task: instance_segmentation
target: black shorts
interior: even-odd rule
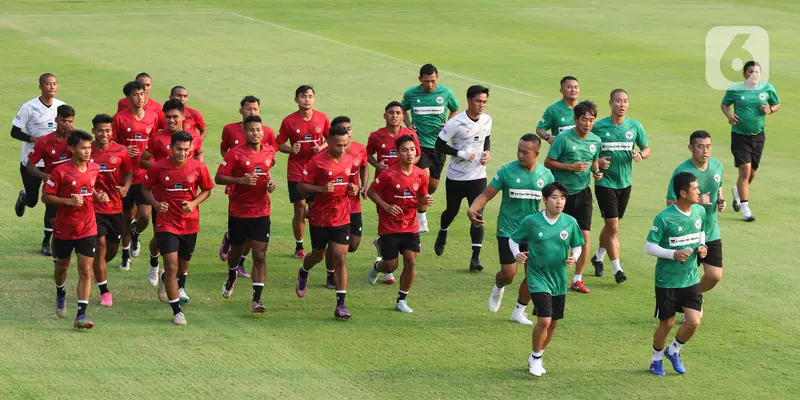
[[[759,166],[765,144],[765,133],[761,132],[756,135],[743,135],[731,132],[731,151],[734,158],[734,163],[737,168],[743,164],[751,164],[752,170],[757,170]]]
[[[622,219],[625,213],[631,193],[631,185],[623,189],[614,189],[595,185],[595,194],[601,214],[602,218],[607,219],[617,218]]]
[[[721,239],[710,241],[711,242],[706,242],[707,254],[705,258],[701,259],[698,256],[698,262],[721,268],[723,267],[722,244]]]
[[[134,204],[138,205],[142,205],[149,206],[144,197],[142,193],[143,184],[134,184],[131,185],[127,194],[123,199],[123,210],[129,210],[133,208]]]
[[[350,213],[350,222],[349,229],[350,235],[358,237],[362,237],[362,228],[363,230],[362,221],[362,213]]]
[[[298,182],[289,181],[287,185],[289,194],[289,199],[291,203],[295,203],[306,199],[308,203],[313,201],[313,194],[303,192],[298,189]]]
[[[663,321],[672,318],[676,312],[681,311],[685,308],[688,308],[700,311],[702,307],[703,297],[699,284],[683,288],[655,288],[656,302],[655,317]]]
[[[349,223],[348,224],[335,227],[324,227],[310,226],[310,232],[312,249],[325,249],[329,242],[338,244],[349,245],[350,233]]]
[[[419,233],[394,233],[380,236],[379,244],[381,256],[384,260],[390,261],[398,258],[398,254],[401,254],[406,251],[411,251],[416,253],[420,253],[420,238]]]
[[[271,221],[269,216],[265,216],[256,218],[241,218],[228,216],[228,231],[230,244],[234,246],[242,246],[245,242],[249,240],[268,243],[270,238],[271,226]]]
[[[582,231],[590,231],[591,229],[592,214],[593,210],[593,202],[591,189],[588,187],[577,193],[569,195],[564,206],[563,212],[575,218],[579,226]]]
[[[516,260],[509,246],[510,237],[501,237],[497,237],[499,256],[499,260],[501,265],[515,264]],[[527,251],[527,242],[523,241],[522,243],[519,243],[519,248],[521,252]]]
[[[78,239],[70,240],[54,238],[54,249],[53,253],[59,260],[70,259],[73,251],[78,254],[88,257],[94,258],[96,249],[96,237],[95,235]]]
[[[417,167],[424,169],[428,168],[430,173],[430,178],[438,180],[440,179],[446,160],[446,154],[440,152],[434,148],[430,148],[422,147],[421,155]]]
[[[190,261],[196,245],[197,233],[182,235],[178,235],[168,232],[156,232],[155,237],[158,249],[162,255],[177,252],[180,259],[187,261]]]
[[[123,213],[113,214],[104,214],[96,213],[97,232],[98,231],[97,237],[105,237],[107,242],[116,243],[120,243],[124,224]]]
[[[53,204],[45,204],[45,218],[52,219],[56,217],[58,210],[58,206]]]
[[[551,294],[543,292],[537,292],[535,293],[531,293],[531,298],[534,305],[532,315],[539,317],[548,317],[554,320],[561,320],[564,316],[565,301],[566,297],[565,295],[551,296]]]

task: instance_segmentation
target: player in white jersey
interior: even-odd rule
[[[46,73],[39,76],[39,87],[41,95],[23,104],[13,120],[11,134],[12,138],[22,141],[20,172],[24,189],[20,191],[15,206],[16,216],[23,217],[26,207],[32,208],[37,204],[39,197],[39,192],[42,181],[37,177],[31,175],[27,170],[28,154],[32,152],[34,145],[38,139],[56,130],[56,122],[57,108],[66,103],[55,98],[57,90],[57,80],[53,74]],[[51,256],[50,240],[52,233],[52,227],[49,219],[56,216],[45,214],[44,221],[44,237],[41,248],[41,253],[46,256]],[[36,166],[42,170],[45,164],[41,160]]]
[[[492,124],[491,116],[484,114],[489,95],[489,88],[477,85],[468,88],[467,93],[468,109],[447,122],[436,141],[436,151],[452,156],[448,166],[446,182],[446,210],[441,214],[440,228],[434,247],[435,253],[439,256],[443,254],[447,238],[447,230],[457,215],[462,199],[467,198],[469,205],[483,192],[487,185],[486,174],[486,166],[490,157],[490,139]],[[470,233],[472,244],[472,255],[469,267],[471,271],[481,271],[483,267],[479,260],[484,234],[483,226],[470,225]]]

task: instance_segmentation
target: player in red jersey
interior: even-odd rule
[[[203,116],[198,110],[191,108],[187,105],[189,96],[186,88],[182,86],[176,86],[171,89],[169,100],[179,100],[184,106],[184,113],[183,130],[188,132],[191,134],[197,134],[200,138],[202,142],[205,138],[207,131],[206,125]],[[193,145],[198,146],[194,142],[193,140]],[[165,118],[165,125],[167,122]]]
[[[253,289],[253,298],[250,309],[251,313],[262,313],[266,311],[261,301],[266,271],[266,253],[270,236],[271,214],[269,193],[274,191],[275,185],[271,178],[270,170],[274,164],[275,149],[270,146],[262,145],[263,130],[261,117],[255,115],[245,118],[244,125],[246,136],[245,145],[236,147],[227,152],[215,176],[215,182],[220,185],[233,185],[233,190],[229,199],[228,224],[229,240],[231,245],[230,252],[232,257],[228,258],[228,277],[222,289],[222,297],[230,298],[237,278],[238,260],[245,242],[250,241],[253,257],[252,281]]]
[[[395,145],[398,155],[398,162],[382,172],[371,185],[367,193],[370,199],[378,205],[379,257],[376,257],[368,275],[368,283],[376,284],[379,272],[392,273],[398,266],[398,254],[402,255],[404,263],[395,310],[408,313],[414,312],[407,304],[406,299],[415,278],[416,259],[420,251],[420,239],[417,213],[425,211],[433,202],[433,198],[428,192],[428,177],[423,170],[415,166],[414,162],[418,160],[417,146],[412,135],[403,135],[397,139]]]
[[[353,158],[346,153],[350,143],[350,138],[346,129],[339,124],[330,128],[329,146],[326,151],[314,156],[308,163],[303,172],[304,180],[298,184],[298,189],[304,192],[315,194],[315,200],[310,205],[309,216],[312,250],[303,260],[303,264],[298,273],[296,292],[299,297],[305,297],[309,271],[324,258],[328,247],[332,248],[331,256],[333,264],[337,303],[334,315],[337,319],[348,320],[351,316],[345,305],[345,299],[347,283],[346,257],[350,241],[349,225],[350,221],[350,196],[359,195],[359,186],[352,181],[351,171],[355,168]]]
[[[120,269],[125,270],[130,270],[130,256],[138,257],[140,250],[140,242],[138,235],[146,228],[150,221],[151,209],[143,197],[141,188],[146,170],[140,168],[141,156],[150,135],[158,130],[159,115],[154,112],[144,109],[146,98],[145,87],[140,81],[133,81],[128,83],[122,88],[131,108],[115,113],[112,125],[114,140],[128,149],[133,173],[132,186],[123,200],[124,225],[122,236],[122,257]],[[148,273],[149,282],[154,287],[157,283],[157,271]]]
[[[398,153],[396,147],[395,142],[399,137],[408,135],[412,137],[417,151],[417,155],[413,163],[416,164],[419,160],[421,152],[419,142],[415,131],[402,126],[404,115],[401,103],[396,101],[391,101],[385,108],[384,118],[386,122],[385,127],[378,129],[370,134],[366,146],[369,164],[375,168],[375,175],[376,177],[384,170],[398,162]]]
[[[54,243],[53,251],[58,260],[55,267],[54,276],[57,291],[56,304],[56,314],[62,319],[66,312],[66,297],[65,284],[69,265],[73,250],[77,253],[79,280],[77,288],[77,312],[74,327],[78,329],[91,329],[95,325],[85,316],[91,291],[91,270],[95,253],[97,229],[93,202],[108,202],[108,197],[104,192],[95,190],[95,183],[100,172],[98,165],[90,162],[92,146],[92,136],[84,131],[74,130],[67,139],[72,155],[71,162],[64,163],[52,171],[45,185],[42,199],[44,203],[59,206],[55,222]]]
[[[108,307],[112,306],[113,300],[107,284],[107,265],[117,254],[123,229],[122,200],[129,190],[132,180],[132,175],[130,161],[127,150],[124,146],[112,141],[112,128],[113,118],[105,114],[98,114],[92,120],[93,127],[92,132],[95,137],[92,147],[90,162],[98,165],[99,173],[95,185],[96,191],[105,193],[109,198],[108,202],[95,202],[94,206],[97,228],[97,244],[95,257],[93,263],[94,278],[101,294],[101,305]]]
[[[194,250],[199,229],[199,204],[206,200],[214,186],[205,164],[190,157],[189,152],[192,146],[192,137],[188,132],[180,131],[172,135],[171,147],[173,155],[169,158],[157,162],[148,169],[142,192],[147,201],[157,212],[154,228],[159,250],[164,261],[164,272],[160,277],[158,294],[160,299],[169,301],[173,311],[173,322],[177,325],[186,325],[186,320],[180,305],[178,277],[185,279]]]
[[[158,102],[149,97],[150,96],[152,85],[152,78],[147,72],[141,72],[135,77],[134,81],[138,82],[144,87],[144,103],[143,108],[148,111],[159,116],[157,127],[162,129],[166,126],[161,113],[162,105]],[[126,95],[118,101],[118,106],[117,113],[131,108],[131,103],[126,93]]]
[[[28,162],[25,166],[28,174],[42,180],[43,182],[47,181],[49,174],[59,165],[70,161],[72,155],[68,145],[67,138],[74,129],[73,125],[75,116],[75,112],[74,108],[65,104],[58,106],[55,120],[56,124],[56,131],[41,137],[33,146],[33,151],[28,154]],[[55,220],[58,206],[50,204],[45,204],[45,218],[47,218],[48,226],[52,229]],[[41,170],[35,166],[40,161],[44,161],[44,169]],[[52,236],[48,240],[47,247],[51,248]],[[55,253],[52,259],[56,262]]]
[[[278,150],[289,155],[287,169],[288,186],[290,202],[294,205],[293,231],[296,242],[295,258],[304,258],[303,238],[305,229],[306,207],[307,200],[312,201],[311,195],[298,189],[299,183],[303,181],[303,172],[307,163],[311,160],[314,155],[323,152],[327,145],[326,140],[331,125],[326,115],[313,109],[315,98],[315,91],[310,85],[302,85],[295,90],[295,101],[298,105],[299,110],[287,116],[282,121],[276,141],[278,145]]]

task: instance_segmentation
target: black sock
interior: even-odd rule
[[[326,268],[327,277],[330,279],[332,279],[334,276],[335,270],[327,270]]]
[[[185,289],[187,277],[186,273],[182,275],[178,276],[177,280],[179,289]]]
[[[248,256],[242,255],[238,263],[237,267],[244,267],[244,264]]]
[[[308,279],[309,271],[307,271],[302,268],[299,271],[299,273],[300,277],[304,279]]]
[[[253,302],[256,302],[261,301],[261,298],[264,286],[263,283],[253,283]]]
[[[229,268],[228,273],[228,277],[225,284],[225,287],[227,290],[231,290],[236,280],[237,276],[237,272],[235,268],[233,269]]]
[[[344,306],[345,302],[346,291],[337,291],[336,294],[337,303],[337,307],[340,306]]]
[[[50,242],[52,234],[52,231],[44,230],[44,235],[43,244],[51,243]]]
[[[182,312],[180,301],[176,301],[172,302],[171,300],[170,305],[171,306],[173,311],[173,315],[175,315]]]
[[[299,250],[304,249],[302,241],[296,241],[296,251]]]
[[[122,250],[122,260],[124,261],[130,259],[130,248],[125,249],[124,247]]]
[[[448,231],[440,229],[440,230],[437,235],[437,239],[436,240],[437,244],[444,245],[446,244]]]
[[[154,255],[156,256],[150,255],[150,266],[154,268],[158,266],[159,264],[159,255]]]
[[[404,300],[406,300],[408,293],[403,293],[403,291],[398,291],[397,303],[398,302]]]
[[[477,246],[473,246],[472,249],[472,259],[477,260],[479,260],[480,256],[481,248],[483,247]]]
[[[103,282],[105,283],[99,284],[98,283],[98,287],[100,291],[101,295],[109,292],[109,290],[107,286],[107,283]]]
[[[57,291],[57,296],[60,297],[65,297],[66,295],[65,285],[64,287],[63,284],[60,288],[59,286],[56,287]]]
[[[86,311],[88,307],[88,302],[89,301],[85,302],[78,301],[77,306],[78,304],[77,311],[77,318],[82,317],[80,316],[85,316]]]
[[[484,237],[484,226],[470,226],[470,235],[472,246],[473,254],[472,259],[479,259],[480,252],[481,246],[475,246],[482,244]]]

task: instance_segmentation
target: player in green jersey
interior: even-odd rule
[[[438,83],[438,69],[431,64],[424,64],[420,70],[419,77],[420,85],[412,87],[405,91],[401,103],[404,113],[404,122],[407,128],[416,130],[421,148],[420,160],[416,165],[425,171],[429,178],[429,193],[432,194],[436,191],[446,159],[446,156],[435,149],[435,143],[446,122],[458,114],[459,104],[452,90]],[[420,232],[428,232],[427,217],[426,212],[418,214]]]
[[[599,180],[603,178],[603,173],[599,168],[598,158],[601,150],[601,139],[592,132],[597,112],[596,105],[590,101],[583,101],[575,106],[574,113],[575,128],[566,131],[556,137],[548,152],[544,165],[553,172],[555,180],[565,185],[570,193],[563,211],[577,220],[583,234],[584,244],[582,255],[578,260],[571,288],[581,293],[591,292],[585,285],[582,279],[582,275],[589,258],[590,233],[593,208],[592,194],[590,184],[591,179]]]
[[[734,162],[739,172],[737,183],[732,189],[734,210],[742,212],[745,221],[750,222],[756,221],[749,207],[749,190],[758,169],[765,143],[765,116],[775,114],[780,108],[780,101],[774,88],[770,83],[760,82],[761,69],[760,64],[754,61],[748,61],[743,67],[744,82],[732,85],[726,92],[722,100],[721,109],[732,126],[731,141],[731,150],[734,157]]]
[[[701,321],[702,297],[697,270],[697,258],[704,258],[706,253],[704,225],[706,221],[706,210],[700,205],[701,191],[696,177],[691,172],[680,172],[672,178],[672,191],[678,200],[657,215],[646,240],[645,250],[647,254],[657,257],[655,272],[656,317],[660,322],[653,335],[653,349],[650,370],[653,375],[665,376],[662,363],[662,355],[670,361],[675,371],[681,374],[686,373],[679,352],[682,346],[693,336]],[[679,328],[675,338],[668,348],[663,349],[669,334],[675,322],[674,313],[682,310],[686,320]]]
[[[535,376],[540,376],[546,372],[543,367],[542,353],[550,343],[559,320],[563,318],[566,295],[568,284],[566,267],[574,265],[582,252],[583,238],[576,219],[562,212],[567,204],[568,190],[562,183],[555,182],[545,186],[542,190],[546,210],[525,217],[512,234],[508,243],[512,253],[518,263],[526,265],[526,274],[530,295],[534,305],[533,314],[537,316],[537,321],[532,333],[532,352],[528,360],[529,372]],[[521,252],[518,245],[524,241],[528,242],[527,251]]]
[[[561,133],[574,127],[573,109],[579,102],[578,98],[580,93],[579,84],[577,78],[570,76],[566,76],[560,80],[560,91],[562,95],[562,99],[547,107],[536,128],[536,133],[544,140],[552,145],[556,136]]]
[[[700,282],[700,288],[703,293],[711,289],[721,280],[723,261],[721,236],[718,224],[717,212],[722,212],[726,206],[726,201],[722,195],[723,175],[723,165],[718,159],[711,158],[712,142],[711,136],[707,131],[700,130],[691,133],[689,149],[692,157],[680,164],[673,173],[673,177],[682,172],[690,172],[697,178],[699,190],[702,192],[698,203],[704,208],[706,213],[705,226],[705,242],[708,254],[700,259],[704,269],[704,274]],[[666,200],[667,206],[676,202],[677,197],[671,186],[667,191]]]
[[[615,88],[610,95],[611,115],[595,123],[592,132],[599,136],[602,142],[599,166],[604,173],[603,178],[595,182],[595,194],[604,223],[599,239],[599,246],[591,261],[595,269],[595,276],[603,277],[603,257],[608,253],[617,285],[628,279],[620,264],[619,224],[625,213],[631,193],[632,177],[632,161],[639,162],[649,157],[650,149],[645,131],[641,123],[626,116],[629,104],[627,91]],[[634,145],[638,146],[639,151],[634,152]]]
[[[540,149],[541,141],[538,136],[529,133],[522,136],[518,145],[517,160],[502,166],[497,172],[487,188],[473,202],[468,211],[468,215],[474,226],[484,226],[482,211],[487,203],[495,197],[498,193],[502,192],[502,201],[499,212],[497,227],[497,239],[501,268],[495,276],[495,285],[489,299],[489,311],[498,312],[504,292],[504,287],[511,284],[517,272],[517,264],[508,244],[510,238],[524,216],[536,213],[539,209],[539,203],[542,198],[542,189],[554,180],[552,173],[542,165],[536,162]],[[525,309],[530,301],[527,279],[523,279],[519,287],[517,303],[510,320],[526,325],[534,324],[525,316]],[[527,251],[527,242],[520,242],[521,251]]]

